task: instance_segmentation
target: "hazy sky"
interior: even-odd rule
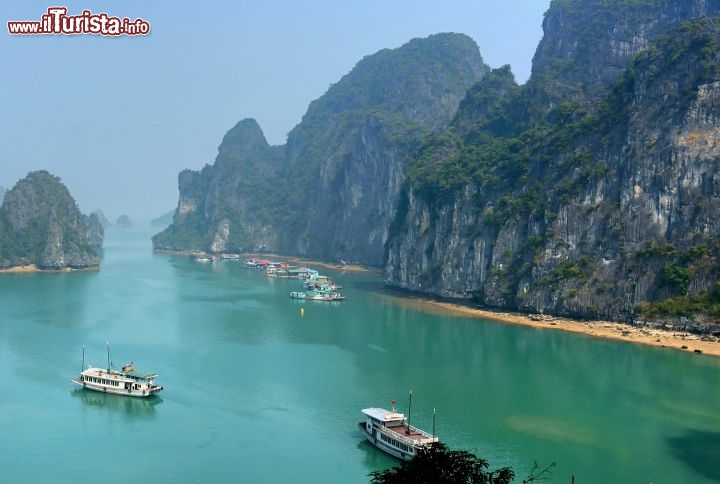
[[[120,215],[155,217],[177,206],[177,173],[184,168],[198,169],[214,160],[223,134],[245,116],[257,119],[270,144],[284,144],[288,132],[299,122],[308,105],[348,72],[363,57],[384,48],[396,48],[413,38],[440,32],[462,32],[474,38],[486,63],[494,68],[509,63],[519,83],[524,83],[530,74],[531,60],[542,33],[542,20],[551,0],[370,0],[342,2],[335,0],[206,1],[202,2],[139,0],[48,2],[7,0],[0,5],[2,15],[0,97],[0,185],[10,188],[30,171],[44,168],[63,179],[85,214],[100,208],[112,221]],[[84,9],[132,20],[142,18],[152,26],[148,36],[107,37],[92,35],[11,36],[7,31],[7,20],[40,20],[50,6],[65,5],[70,15],[80,15]]]

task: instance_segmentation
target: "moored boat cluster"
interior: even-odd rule
[[[289,295],[291,299],[302,300],[327,301],[342,301],[346,298],[338,291],[343,288],[337,284],[328,276],[322,275],[316,270],[305,267],[295,267],[286,262],[275,262],[267,260],[254,258],[250,258],[245,261],[245,267],[260,270],[264,270],[268,277],[290,278],[299,279],[303,290],[291,291]]]
[[[271,277],[300,279],[302,283],[302,290],[290,292],[290,298],[298,300],[333,301],[342,301],[347,298],[338,291],[343,288],[338,285],[328,276],[322,275],[316,270],[306,267],[296,267],[287,262],[279,262],[253,257],[244,260],[244,268],[255,269],[264,272],[266,276]],[[197,253],[190,256],[194,262],[209,263],[241,260],[241,256],[237,254],[217,254]]]

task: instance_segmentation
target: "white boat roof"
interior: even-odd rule
[[[140,379],[153,379],[157,377],[158,376],[156,373],[152,372],[146,372],[133,369],[134,370],[122,372],[126,375]]]
[[[381,408],[365,408],[367,409],[362,409],[362,413],[383,422],[399,421],[403,421],[405,418],[404,414],[393,411],[391,411]]]
[[[128,376],[144,380],[157,378],[155,377],[159,376],[153,372],[149,372],[139,371],[133,368],[133,369],[129,371],[125,371],[121,372],[113,369],[109,372],[106,368],[101,368],[89,367],[81,373],[88,373],[97,372],[110,375],[124,376]]]

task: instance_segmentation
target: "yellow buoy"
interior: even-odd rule
[[[300,313],[301,317],[304,316],[304,308],[300,308]]]

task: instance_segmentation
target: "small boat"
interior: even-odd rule
[[[334,283],[315,283],[311,281],[307,281],[303,283],[303,288],[307,290],[313,291],[332,292],[336,292],[342,288],[342,287]]]
[[[359,422],[358,426],[367,440],[380,449],[401,460],[408,461],[415,457],[418,450],[439,441],[438,437],[432,434],[410,425],[409,420],[404,414],[395,411],[395,401],[392,400],[392,410],[387,410],[383,408],[368,408],[361,410],[367,420]]]
[[[317,273],[309,274],[303,279],[302,285],[306,289],[313,290],[317,290],[337,292],[339,290],[343,288],[336,283],[328,276],[324,276]]]
[[[290,298],[295,299],[309,300],[320,301],[342,301],[346,299],[345,297],[338,293],[331,292],[313,291],[308,291],[304,292],[300,291],[291,291],[290,294]]]
[[[335,292],[328,292],[312,291],[307,293],[310,299],[314,300],[325,301],[344,301],[346,298],[340,294]]]
[[[163,390],[163,386],[154,384],[157,374],[150,372],[146,372],[135,369],[133,362],[124,365],[121,371],[113,370],[110,360],[108,344],[108,369],[89,366],[87,369],[82,369],[79,376],[70,380],[86,389],[107,393],[136,397],[148,397]],[[83,361],[82,368],[84,368],[84,346],[83,349]]]
[[[191,256],[192,260],[196,261],[194,262],[207,263],[215,262],[219,260],[220,260],[220,256],[215,255],[196,254]]]

